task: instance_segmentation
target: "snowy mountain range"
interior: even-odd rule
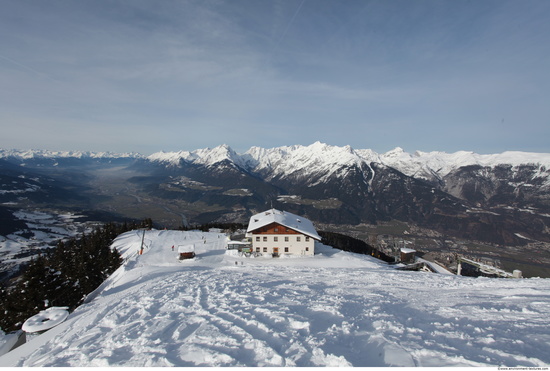
[[[339,147],[317,142],[309,146],[296,145],[267,149],[254,146],[244,153],[239,154],[226,145],[221,145],[212,149],[201,149],[193,151],[167,152],[157,152],[147,157],[148,160],[177,166],[184,162],[212,166],[223,161],[228,161],[248,171],[257,173],[270,172],[277,174],[292,174],[298,171],[304,171],[312,173],[327,172],[336,172],[340,167],[376,163],[391,167],[408,176],[430,180],[437,178],[441,179],[456,169],[467,166],[495,167],[501,165],[508,165],[517,166],[531,164],[537,164],[545,168],[550,168],[550,153],[535,153],[510,151],[499,154],[482,155],[471,152],[463,151],[449,154],[444,152],[425,152],[417,151],[411,154],[398,147],[386,153],[379,154],[369,149],[363,149],[355,150],[349,146]]]
[[[119,207],[115,210],[114,203],[98,205],[97,193],[106,198],[116,197],[102,182],[125,182],[121,189],[133,188],[133,198],[142,203],[146,197],[158,204],[173,199],[170,212],[180,223],[183,213],[186,220],[198,222],[246,220],[250,215],[274,203],[292,212],[304,214],[316,222],[343,224],[372,223],[393,219],[409,222],[470,238],[476,238],[497,243],[513,244],[526,243],[518,234],[528,239],[547,241],[550,210],[550,154],[540,153],[512,152],[490,155],[483,155],[463,151],[450,154],[442,152],[417,152],[410,154],[398,148],[381,155],[369,149],[355,150],[349,146],[339,147],[317,142],[308,146],[295,145],[267,149],[254,146],[241,155],[226,145],[192,151],[160,152],[147,156],[134,153],[123,154],[105,153],[0,150],[0,174],[14,178],[5,181],[0,189],[0,203],[16,203],[22,197],[36,198],[52,178],[58,181],[55,185],[67,191],[73,201],[83,204],[128,217],[135,217]],[[487,229],[487,225],[496,225],[501,227]],[[170,216],[162,218],[169,223]]]
[[[16,159],[22,161],[33,159],[58,159],[62,158],[95,159],[118,159],[122,158],[141,159],[178,166],[182,162],[211,166],[223,161],[229,161],[249,171],[258,172],[269,170],[287,174],[306,169],[312,172],[331,171],[341,166],[375,162],[395,169],[408,176],[430,180],[443,177],[456,169],[467,166],[495,167],[501,165],[517,166],[531,164],[546,168],[550,168],[550,153],[537,153],[514,151],[509,151],[498,154],[477,154],[473,152],[461,151],[453,153],[415,151],[412,155],[399,147],[385,153],[379,154],[369,149],[354,149],[349,146],[340,147],[316,142],[308,146],[299,145],[270,148],[252,147],[243,154],[236,153],[230,146],[224,144],[212,149],[208,148],[191,151],[167,152],[158,152],[146,157],[136,152],[127,153],[77,151],[17,150],[0,149],[0,159]]]
[[[0,158],[9,158],[22,160],[37,159],[75,158],[83,159],[86,158],[94,158],[98,159],[105,158],[139,158],[144,156],[137,153],[124,153],[102,152],[80,151],[60,151],[38,150],[12,150],[0,149]]]

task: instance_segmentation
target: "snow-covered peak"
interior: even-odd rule
[[[428,152],[416,151],[413,156],[399,148],[397,148],[380,156],[381,162],[385,165],[392,167],[410,176],[429,178],[430,174],[442,177],[454,170],[464,166],[478,165],[492,167],[505,164],[515,166],[526,164],[538,164],[546,167],[550,167],[550,154],[544,153],[535,153],[510,151],[499,154],[495,154],[483,155],[468,151],[460,151],[453,153],[440,152],[438,151]]]
[[[343,146],[345,147],[334,146],[319,142],[316,142],[308,146],[296,145],[292,146],[272,148],[268,150],[256,147],[251,148],[246,154],[248,158],[246,162],[252,171],[268,173],[270,177],[299,175],[305,172],[329,177],[332,173],[338,175],[337,171],[343,167],[356,165],[360,166],[365,160],[350,146]]]
[[[243,156],[246,164],[249,169],[257,169],[273,168],[278,164],[286,157],[288,152],[297,147],[296,145],[291,147],[279,147],[268,149],[260,147],[251,147]]]
[[[146,158],[150,161],[153,162],[167,163],[175,166],[179,164],[182,159],[189,161],[192,157],[191,152],[187,151],[169,152],[160,151],[152,154]]]
[[[358,149],[354,151],[368,163],[373,162],[381,163],[380,155],[376,152],[370,149]]]
[[[188,162],[209,166],[216,164],[222,161],[227,160],[237,165],[242,166],[244,161],[243,157],[235,152],[230,146],[224,144],[213,148],[198,149],[190,152],[189,151],[167,152],[158,152],[153,154],[148,157],[149,160],[155,162],[167,163],[173,166],[179,165],[181,160]]]
[[[341,147],[328,145],[328,144],[317,142],[309,146],[301,146],[295,149],[292,154],[296,160],[304,160],[305,164],[319,166],[334,165],[350,165],[362,162],[361,156],[360,158],[350,146]]]
[[[396,157],[400,157],[405,156],[409,157],[410,155],[404,151],[404,149],[400,147],[397,147],[383,154],[384,157],[389,157],[387,158]]]
[[[200,164],[210,166],[223,161],[228,160],[240,166],[242,162],[241,156],[234,151],[229,145],[223,144],[212,149],[208,148],[204,149],[200,149],[193,152],[195,158],[194,162]]]
[[[538,164],[543,165],[547,167],[550,166],[550,154],[546,153],[539,153],[515,151],[507,151],[500,154],[482,155],[476,155],[478,158],[481,165],[488,166],[494,166],[502,164],[507,164],[515,166],[523,164]]]

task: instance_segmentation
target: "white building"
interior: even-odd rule
[[[251,238],[253,250],[253,252],[278,256],[285,254],[292,255],[313,255],[315,241],[320,241],[321,237],[317,233],[311,221],[305,218],[286,212],[273,209],[251,216],[249,224],[246,233],[246,237]]]

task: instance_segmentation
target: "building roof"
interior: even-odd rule
[[[178,246],[178,253],[184,253],[195,252],[195,248],[194,244],[190,244],[186,245],[182,245]]]
[[[307,219],[291,213],[274,209],[272,209],[253,215],[250,219],[247,231],[247,233],[251,232],[268,225],[272,223],[277,223],[291,229],[313,238],[317,240],[321,240],[321,238],[317,233],[311,221]]]
[[[419,258],[417,258],[417,261],[425,263],[435,272],[437,273],[450,275],[454,275],[454,274],[444,267],[434,262],[432,262]]]

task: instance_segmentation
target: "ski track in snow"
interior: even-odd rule
[[[244,258],[225,251],[223,236],[211,233],[168,231],[148,231],[145,236],[147,244],[144,255],[136,256],[143,232],[130,232],[120,236],[114,244],[127,258],[125,265],[112,275],[90,301],[76,309],[64,323],[0,358],[0,364],[18,366],[511,366],[537,367],[550,365],[550,332],[547,327],[550,310],[550,279],[497,279],[460,277],[417,272],[397,271],[371,257],[344,252],[318,244],[314,258]],[[187,261],[177,261],[177,244],[196,243],[197,258]]]

